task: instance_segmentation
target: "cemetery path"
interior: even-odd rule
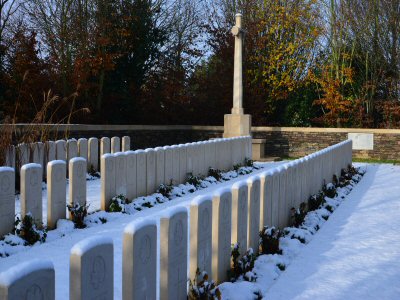
[[[229,181],[215,185],[180,198],[177,198],[172,201],[161,204],[149,209],[130,215],[119,213],[107,214],[107,223],[88,228],[81,230],[66,231],[65,236],[61,238],[55,238],[49,231],[48,241],[43,244],[37,244],[32,247],[5,258],[0,258],[0,273],[22,262],[35,259],[40,260],[51,260],[54,264],[56,276],[56,299],[69,299],[69,258],[71,248],[78,242],[86,238],[96,236],[111,237],[114,242],[114,299],[122,299],[122,293],[121,287],[122,283],[122,242],[123,230],[130,222],[135,221],[140,222],[144,219],[152,218],[156,219],[165,212],[167,208],[179,205],[189,207],[191,201],[194,197],[211,193],[217,190],[231,185],[236,182],[261,173],[278,166],[286,162],[280,162],[278,163],[263,163],[264,168],[247,175],[238,177]],[[87,195],[89,203],[96,205],[96,201],[100,202],[100,180],[88,181]],[[46,203],[46,194],[44,190],[43,195],[43,202]],[[45,203],[43,207],[45,210]]]
[[[361,300],[372,299],[400,299],[400,183],[400,166],[386,165],[368,165],[366,175],[315,236],[310,243],[303,248],[298,255],[270,288],[264,298],[269,300],[286,299],[320,299],[329,300],[338,299]]]

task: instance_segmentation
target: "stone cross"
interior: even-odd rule
[[[242,28],[242,14],[236,14],[235,19],[236,17],[236,23],[234,27],[233,27],[231,31],[235,39],[234,65],[234,82],[233,99],[233,103],[232,114],[244,114],[243,107],[243,80],[242,82],[243,74],[243,67],[242,65],[243,57],[242,53],[243,49],[243,42],[244,32]]]

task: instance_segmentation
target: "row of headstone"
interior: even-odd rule
[[[275,171],[269,171],[234,184],[229,188],[224,188],[209,196],[199,196],[191,202],[189,209],[182,207],[173,208],[164,213],[159,220],[147,219],[133,222],[125,228],[123,242],[122,299],[157,299],[187,299],[187,279],[194,278],[197,268],[208,273],[210,278],[219,283],[227,280],[227,271],[230,267],[231,244],[238,243],[242,256],[248,247],[258,250],[258,232],[265,225],[278,225],[282,220],[278,210],[285,209],[288,204],[297,203],[300,196],[312,190],[316,174],[323,176],[329,171],[332,176],[351,163],[351,142],[346,141],[290,163]],[[70,299],[113,299],[114,291],[114,251],[112,238],[94,237],[80,242],[72,248],[70,258]],[[15,299],[23,295],[39,296],[40,299],[55,299],[54,267],[48,262],[34,262],[14,267],[0,275],[0,299]],[[307,177],[306,183],[310,185],[294,192],[304,181],[295,179],[300,175]],[[6,176],[13,169],[0,169],[1,183]],[[83,159],[77,159],[71,163],[78,166]],[[309,171],[303,174],[301,166],[306,166]],[[316,173],[310,167],[320,168]],[[160,272],[157,276],[157,266],[159,262]],[[159,278],[159,290],[157,290],[157,278]],[[50,175],[55,170],[49,170]]]
[[[31,144],[20,144],[17,146],[10,145],[6,152],[5,165],[19,170],[24,165],[31,163],[35,163],[41,165],[44,171],[42,176],[46,177],[47,171],[45,167],[47,163],[56,160],[62,160],[68,162],[73,158],[77,157],[81,157],[87,160],[87,167],[88,171],[99,171],[99,142],[97,138],[81,138],[79,139],[59,140],[55,141],[39,142]],[[122,151],[130,151],[130,136],[124,136],[121,141],[120,137],[106,138],[102,138],[100,151],[101,155],[108,153],[116,153]]]
[[[107,209],[111,198],[116,195],[124,194],[129,200],[154,193],[161,184],[178,184],[186,182],[189,173],[196,175],[207,175],[209,167],[227,170],[232,169],[235,164],[243,163],[246,157],[250,159],[251,151],[251,137],[239,137],[241,138],[219,139],[182,145],[159,147],[153,149],[119,152],[112,154],[102,155],[101,160],[101,177],[102,187],[101,189],[102,209]],[[109,141],[108,139],[101,140],[101,149],[108,149]]]

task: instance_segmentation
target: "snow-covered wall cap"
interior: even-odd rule
[[[63,164],[61,165],[66,165],[66,162],[62,160],[52,160],[54,161],[50,161],[48,164],[48,166],[52,166],[51,167],[55,165],[59,165]]]
[[[188,211],[186,207],[182,206],[177,206],[179,207],[174,207],[170,209],[169,209],[164,213],[162,214],[161,218],[170,218],[174,216],[175,214],[182,213],[187,213]]]
[[[25,262],[12,267],[5,271],[0,274],[0,285],[6,286],[10,286],[16,281],[31,273],[39,270],[43,270],[54,269],[53,263],[49,260],[42,260],[37,259]]]
[[[30,164],[26,164],[22,166],[21,171],[24,171],[30,169],[35,169],[43,167],[39,164],[35,163],[28,163]]]
[[[84,255],[87,251],[91,250],[91,249],[100,245],[113,244],[113,240],[111,237],[101,236],[96,236],[94,237],[88,238],[81,241],[74,245],[71,250],[71,255],[76,255],[80,256]]]
[[[0,168],[0,172],[7,172],[11,171],[14,172],[14,168],[5,166],[1,167]]]
[[[86,159],[82,157],[75,157],[71,159],[70,159],[69,163],[71,164],[80,162],[84,161],[82,162],[86,162]]]
[[[232,193],[230,188],[228,187],[224,187],[226,188],[221,188],[217,190],[213,193],[213,197],[222,197],[224,194],[229,193],[231,194]]]
[[[231,188],[233,190],[238,190],[243,187],[247,187],[247,181],[245,180],[241,181],[240,181],[233,184]]]
[[[134,221],[130,223],[125,227],[124,232],[126,234],[134,234],[141,229],[147,226],[156,226],[157,228],[157,222],[155,219],[151,219],[144,219],[141,221]]]
[[[194,206],[199,206],[204,203],[207,202],[212,202],[212,196],[210,195],[205,195],[201,196],[198,196],[194,198],[191,202],[191,205]]]

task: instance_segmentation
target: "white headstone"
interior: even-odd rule
[[[146,183],[147,181],[146,190],[146,194],[149,195],[155,192],[158,186],[156,184],[156,154],[154,149],[147,149],[145,150],[146,154],[146,177],[147,175]]]
[[[175,150],[179,153],[179,183],[185,183],[187,180],[187,157],[186,146],[182,145],[178,145],[180,146]]]
[[[29,213],[30,213],[33,219],[38,226],[42,227],[42,168],[40,164],[25,164],[21,169],[21,216],[23,217]]]
[[[11,233],[14,228],[15,214],[15,172],[13,168],[9,167],[0,167],[0,238],[9,233]]]
[[[56,158],[57,160],[61,160],[66,161],[67,157],[66,145],[66,141],[62,140],[58,140],[55,142],[56,148]]]
[[[88,170],[99,171],[99,150],[98,139],[96,138],[90,138],[88,142]]]
[[[236,183],[232,186],[232,233],[231,240],[233,244],[239,244],[239,249],[242,256],[247,250],[248,248],[247,239],[248,241],[248,190],[247,183],[244,181]]]
[[[67,160],[68,162],[72,159],[78,156],[78,145],[76,140],[75,139],[71,139],[67,141]]]
[[[110,205],[111,199],[118,194],[116,194],[116,187],[115,183],[116,171],[117,168],[116,163],[116,159],[114,155],[110,154],[106,154],[101,157],[101,208],[103,211],[107,211]],[[129,164],[128,167],[129,169]]]
[[[81,207],[86,205],[86,176],[87,164],[85,159],[80,157],[75,157],[69,161],[69,201],[70,205],[74,205],[78,203]]]
[[[287,173],[286,169],[280,167],[279,170],[279,207],[279,228],[283,228],[289,225],[290,215],[290,207],[288,207],[287,198]]]
[[[265,225],[271,227],[272,225],[272,191],[273,187],[272,174],[271,172],[265,172],[260,175],[260,183],[261,191],[260,195],[261,195],[260,203],[262,207],[260,209],[261,213],[260,222],[260,226],[259,230],[261,231]]]
[[[125,136],[123,137],[122,138],[122,152],[126,152],[130,150],[130,138],[129,136]]]
[[[137,197],[144,196],[148,195],[147,194],[147,161],[146,152],[142,150],[137,150],[136,152],[135,150],[137,160],[136,164],[137,170],[136,174],[137,184],[136,188],[137,192]]]
[[[50,229],[54,229],[59,219],[66,219],[66,165],[65,161],[52,160],[54,161],[49,162],[47,166],[47,227]]]
[[[156,157],[156,187],[158,188],[160,185],[165,183],[165,153],[163,148],[159,147],[157,147],[156,149],[155,147]]]
[[[188,216],[186,208],[180,207],[172,210],[160,220],[160,245],[164,245],[160,249],[160,300],[170,300],[174,299],[179,300],[187,300],[187,282],[188,278],[187,269],[187,263],[188,259],[187,246],[188,241],[187,237],[188,231]]]
[[[231,250],[231,236],[232,214],[232,194],[229,188],[218,190],[213,196],[213,218],[212,257],[212,279],[218,284],[227,281],[227,272],[230,268]]]
[[[52,161],[56,160],[56,149],[55,142],[51,141],[47,141],[45,144],[44,157],[44,165],[45,167],[43,169],[44,174],[44,178],[48,177],[47,176],[47,164]]]
[[[173,159],[172,167],[173,169],[172,174],[173,182],[176,184],[182,183],[180,180],[180,156],[179,147],[177,146],[173,146],[171,147],[172,151],[172,161]]]
[[[85,158],[88,162],[88,140],[85,138],[82,138],[78,139],[78,156],[81,157]]]
[[[201,272],[206,271],[210,278],[212,278],[211,262],[212,258],[212,198],[208,196],[196,198],[192,203],[190,209],[190,265],[189,276],[191,279],[195,278],[197,267]]]
[[[277,170],[275,169],[272,174],[272,180],[271,201],[271,226],[279,227],[279,203],[280,199],[279,197],[280,193],[280,189],[279,174]]]
[[[71,250],[70,261],[70,274],[69,278],[70,282],[69,291],[71,300],[99,299],[106,300],[110,300],[114,299],[114,253],[113,242],[112,238],[106,237],[92,237],[75,244]]]
[[[26,299],[55,300],[55,273],[53,263],[47,260],[33,260],[35,261],[25,262],[14,266],[0,274],[0,299],[5,300]]]
[[[118,152],[114,154],[115,158],[116,169],[115,170],[115,184],[116,194],[118,195],[122,194],[122,195],[126,196],[127,192],[127,157],[125,153],[123,152]]]
[[[173,167],[174,163],[173,158],[173,148],[169,147],[171,146],[166,146],[165,148],[164,146],[165,162],[164,179],[166,184],[170,184],[172,180],[172,183],[174,178],[173,171]]]
[[[24,165],[29,163],[30,153],[30,148],[28,144],[20,144],[19,143],[17,153],[18,151],[18,163],[19,169]]]
[[[248,186],[249,207],[248,228],[248,247],[253,249],[257,254],[259,247],[259,240],[260,218],[260,177],[253,177],[247,180]]]
[[[11,145],[6,149],[6,154],[5,165],[11,167],[11,168],[15,168],[16,166],[16,151],[15,146]]]
[[[194,173],[195,165],[194,167],[195,161],[195,154],[196,156],[195,150],[195,146],[191,144],[185,144],[187,155],[187,161],[186,165],[187,169],[187,173],[191,173],[194,174]]]
[[[111,146],[110,139],[107,137],[102,137],[100,141],[100,157],[101,157],[105,154],[111,153]]]
[[[114,153],[120,152],[120,138],[118,137],[112,137],[111,140],[111,152]]]
[[[126,154],[127,164],[127,168],[126,172],[127,176],[126,180],[127,186],[127,192],[126,196],[129,200],[133,200],[137,195],[137,160],[136,153],[133,151],[127,151]]]
[[[124,231],[123,246],[122,295],[123,299],[156,299],[157,285],[157,223],[152,220],[148,220],[137,223],[139,222],[134,222],[128,225]],[[168,245],[162,245],[166,247]]]

